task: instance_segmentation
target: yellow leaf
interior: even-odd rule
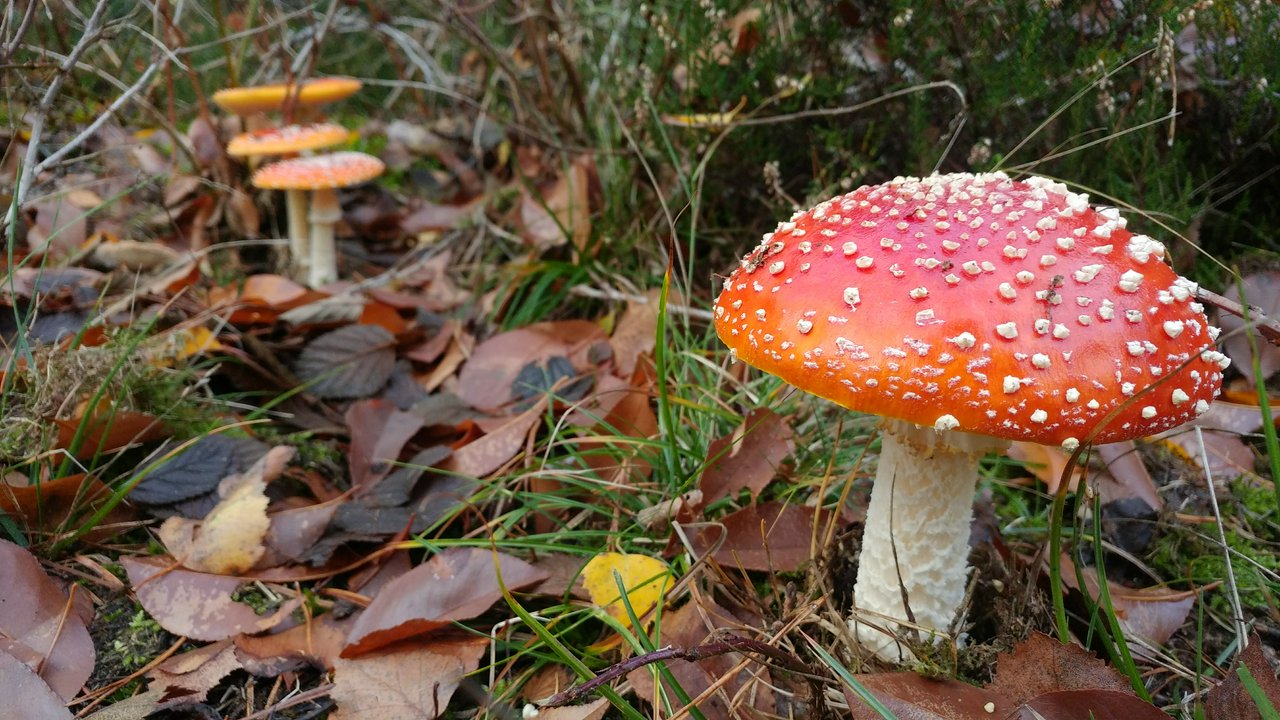
[[[188,360],[192,357],[221,350],[226,347],[216,339],[216,335],[205,326],[195,326],[191,328],[176,330],[169,335],[166,342],[151,353],[152,364],[172,367],[175,363]]]
[[[159,535],[166,548],[185,566],[194,571],[225,575],[236,575],[251,569],[266,551],[264,541],[271,522],[266,512],[270,500],[265,495],[267,483],[281,473],[293,454],[292,448],[277,446],[245,473],[231,475],[223,479],[217,490],[222,500],[200,521],[172,516],[160,526]]]
[[[603,553],[591,559],[582,571],[583,582],[593,602],[601,607],[627,628],[631,625],[626,606],[622,600],[615,574],[621,578],[622,585],[627,591],[627,599],[636,617],[642,618],[661,602],[670,582],[671,572],[666,563],[659,559],[639,554]]]

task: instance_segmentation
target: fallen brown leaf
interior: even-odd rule
[[[5,698],[20,686],[30,687],[37,696],[36,687],[52,690],[61,699],[59,704],[69,702],[78,692],[93,670],[95,651],[83,618],[68,606],[69,598],[47,575],[30,552],[8,541],[0,539],[0,633],[0,698]],[[20,670],[3,667],[9,659],[39,669],[39,677],[32,669],[30,679]]]
[[[1027,702],[1011,720],[1080,720],[1086,718],[1090,720],[1167,720],[1169,715],[1129,692],[1092,689],[1081,689],[1046,693]]]
[[[815,536],[815,509],[777,501],[771,501],[741,509],[721,519],[722,530],[718,527],[707,527],[694,536],[693,546],[700,554],[711,552],[718,563],[727,568],[772,571],[795,571],[809,561]],[[823,515],[824,522],[830,521],[829,515]]]
[[[153,669],[149,674],[151,681],[148,690],[160,690],[162,703],[177,700],[184,702],[201,702],[210,690],[217,686],[222,679],[242,666],[236,655],[236,649],[230,640],[223,640],[171,657]]]
[[[352,484],[358,495],[367,492],[391,472],[404,446],[424,425],[424,420],[419,416],[398,410],[392,402],[384,399],[369,399],[353,403],[346,412],[345,419],[350,432],[351,442],[348,460]]]
[[[748,717],[770,717],[775,712],[775,696],[770,688],[771,680],[769,671],[749,662],[718,691],[697,706],[708,720]],[[704,604],[694,600],[673,611],[663,614],[660,627],[661,644],[688,648],[707,642],[715,631],[723,629],[735,630],[747,625],[730,611],[710,600]],[[744,657],[734,651],[695,662],[672,662],[668,667],[675,679],[690,697],[698,697],[716,681],[730,673]],[[656,686],[650,668],[638,668],[627,675],[640,698],[651,701],[656,700]],[[751,699],[742,703],[743,707],[734,711],[726,700],[737,697]],[[676,697],[668,686],[668,697]],[[756,712],[746,711],[747,706]]]
[[[416,643],[401,643],[355,659],[339,659],[336,663],[332,696],[339,706],[331,717],[335,720],[403,720],[407,718],[430,720],[441,715],[464,676],[476,669],[489,644],[488,638],[471,636]]]
[[[426,634],[459,620],[471,618],[485,611],[502,597],[495,565],[501,568],[502,581],[507,588],[515,590],[544,580],[548,574],[516,558],[478,548],[450,548],[409,572],[391,581],[380,591],[352,629],[341,657],[348,658],[359,656],[403,639]]]
[[[301,603],[300,597],[287,601],[272,615],[260,616],[248,605],[233,600],[232,595],[245,582],[241,579],[174,568],[174,561],[162,558],[122,556],[120,560],[125,569],[138,600],[151,617],[170,633],[205,641],[222,640],[243,633],[257,633],[265,631],[283,622]]]
[[[791,429],[783,417],[777,415],[767,408],[760,408],[750,412],[739,427],[730,435],[712,441],[707,451],[708,463],[701,476],[699,488],[703,491],[704,501],[709,504],[726,497],[736,495],[745,488],[753,495],[757,495],[777,474],[782,461],[790,455],[794,448]]]
[[[457,395],[477,409],[497,409],[512,400],[515,395],[513,385],[521,369],[530,363],[544,361],[554,356],[568,357],[578,368],[590,366],[585,360],[587,350],[592,344],[608,340],[598,324],[582,320],[538,323],[494,336],[476,346],[458,376]]]
[[[60,697],[25,663],[0,648],[0,717],[28,720],[70,720],[74,717],[65,706],[67,700]]]
[[[1130,685],[1125,677],[1088,651],[1076,644],[1064,644],[1043,633],[1033,632],[1026,640],[1020,643],[1009,653],[1001,655],[997,661],[995,679],[988,687],[1020,705],[1040,695],[1063,690],[1109,690],[1121,692],[1129,691]]]
[[[544,397],[523,414],[513,418],[493,431],[455,451],[441,466],[444,470],[468,477],[483,478],[503,466],[523,448],[530,432],[538,423],[545,412],[548,400]]]
[[[1280,682],[1276,676],[1276,669],[1270,666],[1265,656],[1260,638],[1254,632],[1248,647],[1238,655],[1222,682],[1210,688],[1204,699],[1205,720],[1254,720],[1261,717],[1257,705],[1247,691],[1238,673],[1240,667],[1245,667],[1274,707],[1280,708]]]
[[[1008,716],[1015,704],[995,690],[980,688],[956,680],[925,678],[910,671],[859,675],[857,679],[882,703],[899,718],[915,720],[989,720]],[[846,689],[845,695],[850,707],[850,717],[854,720],[881,720],[882,716]]]

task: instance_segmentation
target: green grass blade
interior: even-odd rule
[[[843,683],[859,697],[864,703],[878,714],[884,720],[898,720],[897,716],[885,706],[836,659],[820,646],[815,644],[811,646],[814,651],[827,666],[834,671]]]

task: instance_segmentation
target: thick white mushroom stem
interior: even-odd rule
[[[314,288],[333,282],[337,279],[337,266],[335,232],[335,225],[341,219],[342,215],[336,192],[333,188],[316,189],[313,195],[310,213],[311,231],[309,276],[309,285]]]
[[[306,199],[306,190],[286,190],[286,203],[290,249],[290,260],[293,270],[294,279],[301,280],[307,277],[310,260],[310,242],[308,220],[308,209]]]
[[[897,638],[912,639],[918,626],[921,639],[929,639],[931,629],[944,634],[954,621],[966,591],[968,546],[979,459],[987,452],[1008,447],[1008,441],[955,431],[927,428],[892,418],[884,423],[881,454],[866,518],[858,575],[854,590],[854,609],[848,624],[862,645],[879,657],[892,663],[910,660],[914,656]],[[903,602],[904,590],[911,611],[908,615]]]

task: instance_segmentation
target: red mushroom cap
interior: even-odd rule
[[[296,158],[274,162],[261,168],[252,176],[251,181],[255,187],[280,190],[314,190],[344,187],[365,182],[377,177],[386,169],[384,163],[377,158],[361,152],[348,151],[323,155]]]
[[[1015,181],[998,174],[903,177],[829,200],[783,223],[740,263],[715,303],[715,324],[720,337],[743,361],[845,407],[945,429],[1073,447],[1097,430],[1096,442],[1115,442],[1172,428],[1205,411],[1219,392],[1227,358],[1213,348],[1217,333],[1196,301],[1197,286],[1163,263],[1164,246],[1147,236],[1131,234],[1117,209],[1089,206],[1087,197],[1041,176]],[[1137,398],[1103,426],[1100,421],[1132,398]]]
[[[226,153],[234,157],[286,154],[327,147],[345,142],[350,136],[350,132],[343,126],[332,123],[315,123],[304,125],[290,125],[244,133],[236,136],[228,144]]]

